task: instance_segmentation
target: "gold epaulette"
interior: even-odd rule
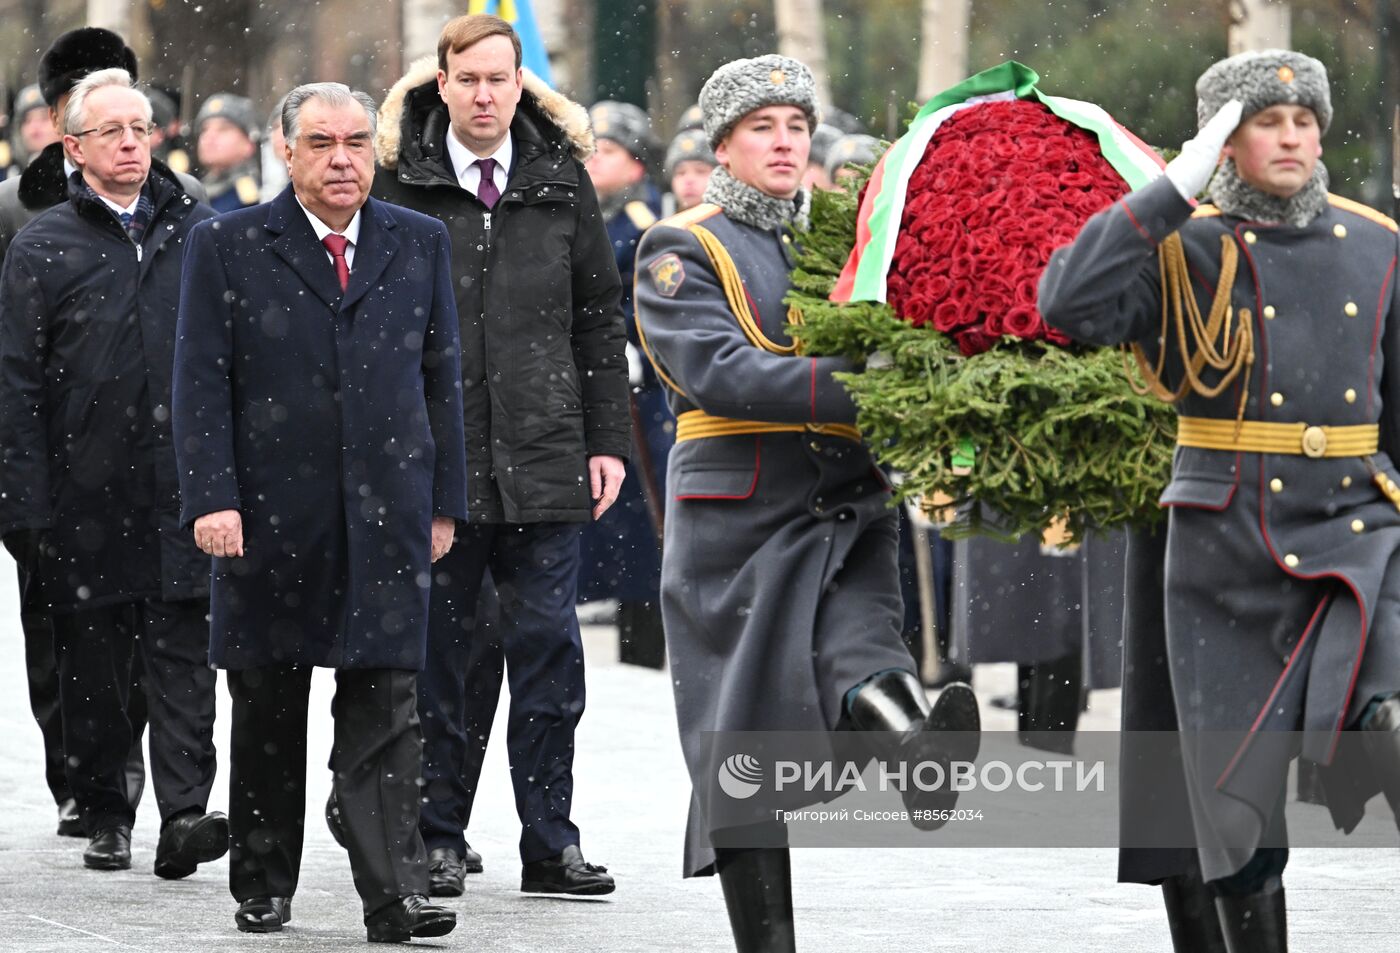
[[[671,227],[684,230],[721,212],[721,208],[716,205],[703,202],[691,208],[678,212],[661,220],[658,224],[662,226]]]
[[[246,175],[237,179],[235,183],[236,193],[240,201],[245,205],[253,205],[258,203],[260,196],[260,189],[255,179],[250,175]]]
[[[1395,220],[1368,206],[1328,192],[1329,203],[1334,207],[1344,211],[1350,212],[1386,228],[1392,232],[1400,232],[1400,227]]]
[[[1192,214],[1192,218],[1200,218],[1217,217],[1222,214],[1220,209],[1213,204],[1205,203],[1197,207]]]
[[[645,230],[656,222],[656,216],[643,201],[631,201],[624,206],[624,211],[632,225],[640,230]]]

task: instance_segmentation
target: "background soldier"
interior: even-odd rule
[[[681,130],[672,141],[666,153],[664,170],[670,188],[671,212],[682,211],[693,207],[701,202],[711,174],[718,163],[701,130]]]
[[[49,114],[48,105],[45,101],[39,86],[35,84],[22,88],[16,98],[10,122],[10,152],[9,161],[0,164],[8,169],[5,178],[19,173],[48,146],[56,142],[61,138]]]
[[[596,189],[622,285],[621,307],[627,327],[632,429],[632,478],[624,483],[617,504],[605,516],[586,528],[581,543],[579,601],[617,599],[619,603],[620,656],[623,661],[659,668],[664,662],[664,648],[659,601],[660,569],[659,533],[664,506],[664,482],[667,457],[674,438],[674,422],[666,406],[664,391],[639,350],[633,308],[633,277],[638,241],[660,212],[660,196],[647,174],[655,149],[649,118],[632,104],[606,101],[594,105],[589,113],[598,148],[585,166]]]
[[[220,92],[205,101],[196,117],[194,131],[198,164],[211,207],[220,213],[253,206],[260,202],[260,159],[257,142],[261,130],[254,104],[246,97]]]

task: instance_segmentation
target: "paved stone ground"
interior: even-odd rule
[[[610,899],[591,901],[543,899],[518,893],[517,828],[502,747],[492,745],[470,840],[485,856],[486,873],[469,878],[467,896],[451,902],[462,918],[455,934],[423,946],[482,951],[644,951],[732,949],[717,882],[680,880],[680,849],[688,788],[679,752],[667,675],[615,664],[616,634],[608,627],[587,629],[589,710],[579,730],[575,813],[589,860],[610,865],[620,887]],[[169,884],[150,875],[158,826],[149,789],[134,835],[135,867],[129,872],[103,873],[82,870],[79,841],[53,835],[53,811],[42,783],[39,737],[28,712],[13,585],[0,585],[0,824],[0,951],[48,953],[119,950],[215,952],[264,948],[302,952],[358,949],[365,939],[347,862],[318,819],[329,781],[331,676],[317,673],[309,761],[307,842],[293,922],[283,934],[251,937],[234,931],[225,860],[208,865],[189,879]],[[794,851],[799,942],[803,951],[1158,951],[1171,949],[1156,890],[1114,884],[1114,852],[1106,849],[808,849]],[[1288,876],[1294,953],[1347,953],[1396,948],[1400,935],[1396,898],[1400,861],[1394,850],[1297,850]],[[1097,692],[1084,727],[1112,729],[1117,721],[1117,693]],[[1015,673],[1008,665],[979,668],[976,688],[984,698],[1009,688]],[[984,708],[987,727],[1014,728],[1012,715]],[[221,687],[220,743],[227,738],[227,698]],[[221,776],[210,808],[223,809],[228,794]],[[13,578],[7,563],[0,565],[0,581]]]

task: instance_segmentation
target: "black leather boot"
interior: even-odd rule
[[[1227,953],[1287,953],[1287,935],[1285,893],[1283,887],[1279,886],[1271,890],[1239,896],[1218,896],[1215,901]]]
[[[908,766],[934,761],[943,767],[945,782],[932,791],[923,790],[909,778],[901,795],[914,827],[935,831],[947,822],[937,814],[955,807],[958,795],[946,781],[949,762],[974,762],[980,746],[980,718],[976,698],[969,685],[956,683],[943,688],[931,709],[921,683],[912,673],[898,669],[877,674],[862,685],[848,705],[851,723],[857,730],[882,733],[881,740],[874,743],[874,753],[881,758],[897,760]],[[897,738],[892,748],[887,739]],[[921,776],[933,780],[926,772]]]
[[[1400,827],[1400,695],[1392,695],[1378,704],[1362,724],[1363,742],[1374,772],[1382,791],[1394,814],[1397,826]]]
[[[796,953],[792,897],[790,856],[788,848],[783,847],[717,851],[717,869],[738,953]]]
[[[1175,953],[1227,953],[1220,920],[1211,894],[1197,873],[1166,878],[1162,883],[1163,898]]]

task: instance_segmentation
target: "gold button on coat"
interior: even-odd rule
[[[1354,533],[1362,533],[1365,528],[1364,522],[1360,519],[1354,519],[1351,523],[1351,528]]]
[[[1270,488],[1274,493],[1278,493],[1282,491],[1284,486],[1283,481],[1278,478],[1273,478],[1270,482]]]
[[[1333,233],[1338,239],[1347,237],[1347,230],[1345,226],[1341,224],[1336,224],[1333,229]]]
[[[1344,488],[1349,488],[1352,483],[1352,478],[1349,476],[1344,476],[1341,481],[1341,486]]]
[[[1294,568],[1298,566],[1299,562],[1299,558],[1294,554],[1289,553],[1285,555],[1284,560],[1285,564],[1290,568]]]
[[[1356,317],[1359,312],[1358,306],[1353,302],[1347,302],[1344,308],[1344,313],[1349,317]]]
[[[1279,392],[1274,392],[1270,399],[1273,406],[1277,407],[1282,405],[1285,399],[1283,394]]]
[[[1263,314],[1266,319],[1272,319],[1276,317],[1276,311],[1275,306],[1269,305],[1264,307]]]
[[[1355,389],[1348,388],[1344,394],[1344,398],[1347,403],[1354,403],[1357,396]]]
[[[1249,244],[1254,244],[1257,240],[1256,234],[1252,231],[1245,231],[1243,235],[1245,242]]]

